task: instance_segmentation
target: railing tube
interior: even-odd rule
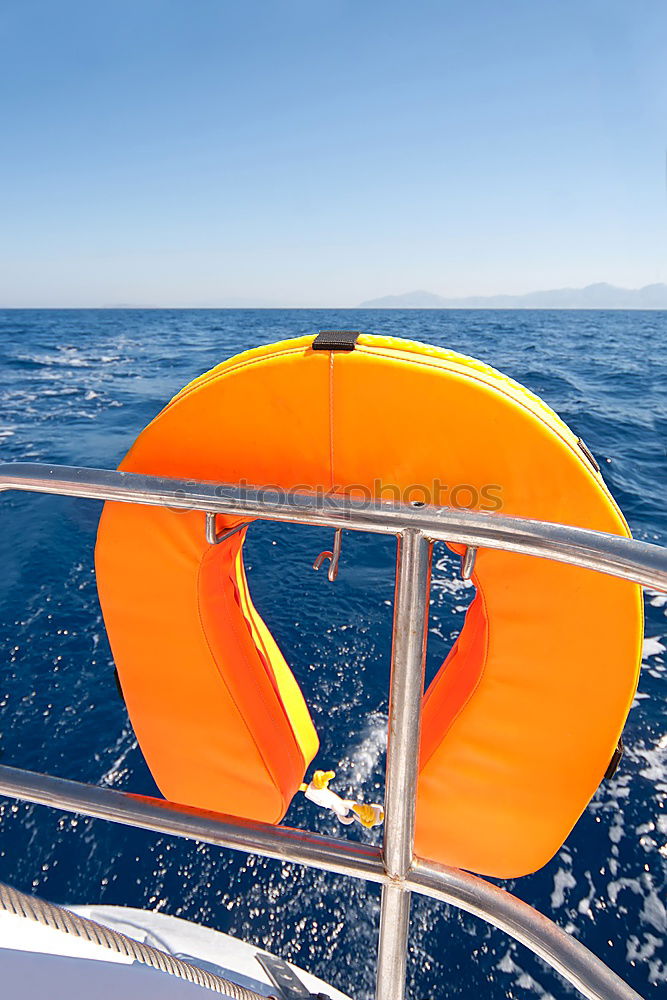
[[[324,837],[314,833],[222,816],[164,801],[0,765],[0,795],[61,810],[172,836],[177,836],[247,853],[251,851],[257,854],[386,885],[391,881],[385,872],[380,850],[370,845]],[[405,886],[413,892],[429,896],[475,915],[508,934],[540,957],[589,1000],[642,1000],[639,996],[575,938],[528,905],[502,889],[468,873],[417,859],[405,881]],[[388,927],[395,918],[391,900],[385,911]]]
[[[413,859],[416,794],[430,586],[431,544],[417,529],[407,529],[398,538],[392,650],[385,800],[384,848],[383,854],[387,875],[396,881],[383,885],[379,934],[376,992],[377,1000],[402,1000],[404,994],[411,894],[401,883],[408,873]]]
[[[125,472],[16,463],[0,465],[0,492],[15,490],[141,504],[230,515],[248,519],[258,518],[288,523],[300,523],[398,535],[408,529],[419,529],[427,538],[475,547],[485,547],[550,559],[612,575],[667,592],[667,550],[655,544],[588,529],[464,509],[440,507],[412,507],[379,500],[370,501],[347,496],[323,498],[316,493],[283,492],[274,487],[252,488],[238,485],[170,479]]]

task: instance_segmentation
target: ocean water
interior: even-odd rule
[[[447,346],[490,362],[543,397],[591,447],[637,538],[667,544],[667,312],[112,310],[106,311],[0,311],[0,434],[2,460],[114,467],[143,426],[184,383],[222,360],[252,346],[332,327],[359,329]],[[56,902],[122,904],[157,909],[228,931],[303,965],[361,1000],[371,994],[379,897],[374,887],[265,860],[0,799],[0,879]],[[152,795],[156,791],[115,688],[111,657],[100,615],[93,571],[93,549],[100,503],[72,499],[3,494],[0,542],[0,758],[3,763]],[[647,998],[667,992],[667,596],[646,594],[646,651],[639,691],[625,730],[626,755],[615,777],[604,783],[561,851],[543,870],[506,886],[578,937]],[[323,742],[318,761],[337,770],[338,786],[362,789],[366,799],[382,795],[394,549],[390,540],[346,533],[339,577],[334,586],[311,569],[313,558],[331,543],[330,531],[258,523],[250,532],[247,559],[254,600],[279,641],[308,699]],[[562,998],[574,992],[528,952],[476,919],[419,898],[413,908],[409,965],[410,997]],[[428,669],[440,663],[457,634],[473,592],[458,577],[455,562],[440,545],[435,552]],[[338,824],[297,796],[286,822],[339,836]],[[589,620],[586,627],[602,634],[605,621]]]

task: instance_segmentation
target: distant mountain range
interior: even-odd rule
[[[415,291],[397,295],[391,295],[363,302],[358,308],[437,309],[595,309],[667,309],[667,284],[659,283],[648,285],[638,289],[627,289],[604,283],[595,283],[582,288],[566,288],[533,292],[517,295],[476,296],[460,298],[448,298],[425,291]]]

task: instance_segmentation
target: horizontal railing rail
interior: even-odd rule
[[[207,812],[153,798],[49,776],[0,765],[0,794],[19,800],[163,834],[176,836],[238,851],[249,851],[263,856],[385,885],[394,885],[395,881],[385,870],[380,848],[281,826],[277,827]],[[508,892],[466,872],[415,859],[401,882],[401,890],[428,896],[470,913],[507,933],[541,958],[590,1000],[642,1000],[637,994],[576,939],[533,908]]]
[[[602,532],[559,524],[456,508],[405,505],[387,501],[303,491],[288,492],[272,487],[241,487],[230,484],[172,479],[122,472],[25,463],[0,464],[0,491],[17,490],[201,511],[250,518],[324,526],[397,535],[410,528],[420,531],[426,538],[474,547],[486,547],[546,558],[617,576],[660,590],[667,590],[667,551],[661,546]]]
[[[478,916],[527,946],[590,1000],[641,1000],[638,994],[574,938],[524,902],[477,877],[414,857],[414,822],[430,580],[431,542],[440,540],[465,546],[470,557],[480,546],[551,559],[667,591],[667,551],[650,543],[576,527],[461,509],[397,503],[355,496],[186,480],[167,479],[122,472],[32,464],[0,464],[0,492],[16,490],[224,514],[244,520],[260,519],[389,534],[397,536],[396,583],[392,644],[385,802],[385,827],[383,849],[296,830],[225,817],[160,800],[0,766],[0,793],[17,799],[150,830],[289,861],[381,884],[382,888],[376,1000],[403,1000],[411,893],[430,896]],[[463,567],[464,576],[474,560],[466,558]]]

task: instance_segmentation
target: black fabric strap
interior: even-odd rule
[[[604,775],[604,779],[610,779],[615,773],[618,768],[624,752],[624,744],[621,736]]]
[[[350,351],[354,350],[355,344],[360,332],[356,331],[328,330],[330,331],[320,331],[315,338],[312,344],[312,350],[345,351]]]
[[[598,463],[590,450],[585,443],[582,438],[578,438],[577,443],[579,447],[595,470],[596,472],[600,473],[600,467]]]

